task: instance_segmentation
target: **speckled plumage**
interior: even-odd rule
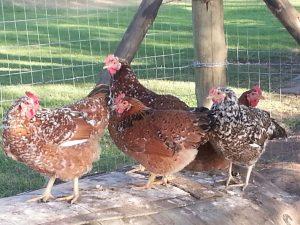
[[[268,112],[256,108],[248,107],[244,105],[239,105],[238,100],[234,92],[227,88],[219,88],[215,89],[211,89],[209,97],[215,102],[210,111],[210,116],[214,122],[211,126],[212,128],[209,134],[210,141],[216,150],[222,153],[225,158],[230,161],[228,173],[228,178],[226,183],[226,187],[229,186],[232,175],[232,163],[247,166],[247,173],[245,183],[234,185],[235,186],[243,186],[243,191],[248,186],[249,180],[253,167],[264,151],[268,140],[274,138],[286,137],[286,134],[281,132],[277,133],[278,126],[281,128],[270,116]]]
[[[227,159],[236,163],[249,166],[255,164],[265,149],[265,145],[272,136],[275,129],[275,127],[268,113],[259,109],[245,106],[243,105],[239,105],[234,92],[229,89],[221,88],[221,90],[225,92],[226,96],[223,102],[213,105],[211,111],[211,116],[216,119],[211,132],[210,133],[210,140],[213,144],[225,157]]]
[[[6,154],[16,160],[22,162],[38,172],[64,180],[74,179],[74,177],[79,177],[91,170],[92,166],[92,162],[99,158],[99,139],[102,135],[104,129],[107,125],[108,121],[108,115],[105,98],[107,94],[102,93],[95,97],[88,97],[62,108],[52,109],[42,109],[38,110],[34,117],[29,119],[20,115],[18,108],[20,103],[28,98],[27,96],[17,99],[4,116],[3,126],[4,124],[3,135],[3,146]]]
[[[138,80],[134,72],[129,65],[125,61],[121,61],[122,65],[120,70],[113,76],[113,80],[111,90],[113,98],[117,96],[121,93],[124,93],[128,97],[136,98],[137,99],[147,106],[156,109],[169,109],[188,110],[189,106],[178,98],[174,96],[170,95],[159,95],[143,86]]]

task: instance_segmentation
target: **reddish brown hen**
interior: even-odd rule
[[[191,110],[188,105],[176,97],[171,95],[159,95],[143,86],[138,80],[135,74],[127,62],[118,58],[110,54],[105,60],[105,67],[111,75],[112,77],[111,93],[112,97],[116,97],[118,94],[123,93],[128,97],[132,97],[137,99],[141,101],[145,106],[155,109],[164,110]],[[217,169],[226,167],[228,163],[223,156],[219,154],[213,149],[209,143],[199,147],[199,151],[198,155],[202,155],[201,160],[198,161],[199,166],[205,170]],[[207,110],[203,106],[202,110]]]
[[[156,175],[161,175],[165,177],[181,170],[193,160],[197,154],[199,145],[207,142],[207,136],[204,130],[208,130],[210,121],[206,112],[177,110],[157,110],[146,107],[143,103],[136,99],[128,97],[124,97],[124,94],[120,94],[115,100],[113,110],[110,114],[109,124],[108,128],[112,138],[117,146],[126,154],[132,157],[145,167],[151,174],[148,183],[142,188],[149,188],[153,185]]]
[[[79,197],[78,178],[92,169],[92,163],[99,158],[99,140],[108,122],[108,114],[106,104],[107,88],[103,90],[99,88],[90,96],[71,105],[62,108],[52,109],[39,109],[39,101],[38,97],[28,91],[25,96],[17,99],[7,112],[4,118],[3,143],[5,153],[10,157],[25,164],[31,168],[50,177],[47,187],[43,195],[29,201],[47,201],[52,198],[51,190],[56,178],[64,180],[74,180],[74,191],[72,195],[57,199],[60,200],[66,200],[72,203],[76,201]]]
[[[256,85],[252,87],[253,88],[245,92],[239,97],[238,102],[240,105],[244,105],[248,107],[256,107],[261,99],[265,99],[266,98],[262,95],[262,91],[261,88],[257,85]]]

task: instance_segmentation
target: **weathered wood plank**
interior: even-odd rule
[[[299,207],[295,202],[299,201],[299,197],[292,196],[266,181],[263,177],[254,172],[255,185],[251,184],[247,192],[243,193],[237,188],[226,192],[220,184],[213,186],[215,178],[203,173],[184,173],[184,179],[190,179],[201,183],[205,183],[205,187],[215,193],[223,192],[221,197],[200,199],[192,197],[189,193],[173,186],[167,187],[162,186],[152,190],[136,191],[129,188],[134,183],[146,182],[145,176],[138,174],[132,174],[128,175],[123,172],[116,172],[84,178],[80,180],[80,185],[82,197],[79,202],[73,205],[59,202],[39,203],[24,203],[24,201],[43,191],[41,190],[23,194],[18,196],[0,199],[0,225],[29,225],[41,224],[45,225],[94,224],[140,224],[195,224],[199,225],[228,224],[278,224],[287,225],[286,220],[291,225],[297,225],[300,221],[298,213]],[[54,187],[54,196],[70,193],[72,184],[64,183]],[[219,179],[224,179],[223,175],[216,175]]]

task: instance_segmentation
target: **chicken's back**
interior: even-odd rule
[[[115,97],[122,93],[123,93],[128,97],[136,98],[148,107],[155,109],[164,110],[172,109],[177,110],[188,110],[188,105],[175,96],[169,95],[160,95],[148,89],[143,85],[139,82],[134,72],[128,64],[124,63],[121,68],[118,72],[114,77],[113,84],[111,88],[112,92],[112,96]]]

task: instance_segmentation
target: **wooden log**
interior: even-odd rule
[[[0,225],[40,225],[99,224],[114,224],[118,225],[129,224],[141,225],[146,224],[158,224],[213,225],[220,224],[224,225],[241,224],[246,225],[261,224],[268,225],[274,224],[283,225],[300,225],[300,215],[299,197],[284,192],[256,172],[253,173],[251,181],[255,179],[255,184],[250,184],[248,189],[243,194],[239,188],[233,188],[227,191],[224,190],[224,185],[214,181],[225,179],[226,175],[220,175],[210,176],[203,173],[195,174],[183,173],[184,180],[188,179],[201,187],[205,184],[209,189],[196,188],[183,184],[177,186],[185,186],[184,189],[174,187],[171,183],[170,187],[159,186],[155,189],[137,191],[130,188],[133,183],[137,184],[146,181],[146,177],[138,174],[126,174],[122,172],[114,172],[107,174],[103,174],[80,179],[80,189],[81,197],[74,205],[64,202],[51,201],[47,203],[26,203],[25,201],[43,192],[42,190],[27,193],[12,197],[0,199]],[[65,195],[72,192],[72,183],[70,182],[53,186],[53,196]],[[195,197],[189,193],[200,192],[204,190]],[[180,180],[174,182],[180,184]],[[215,194],[215,197],[208,197]]]
[[[193,20],[194,34],[195,59],[198,63],[195,67],[195,72],[196,76],[195,80],[196,84],[196,93],[198,106],[204,106],[209,107],[211,103],[206,99],[209,89],[214,86],[226,86],[226,66],[227,50],[225,41],[224,26],[223,0],[192,0],[192,7]]]
[[[297,42],[299,45],[300,43],[300,14],[291,4],[288,0],[263,0],[272,13],[273,13],[287,30]]]
[[[148,30],[151,26],[156,17],[161,4],[162,4],[162,0],[143,0],[140,5],[131,23],[127,29],[125,33],[114,54],[119,57],[126,60],[130,63],[133,59]],[[100,79],[96,84],[109,84],[110,77],[105,69],[99,73]]]

